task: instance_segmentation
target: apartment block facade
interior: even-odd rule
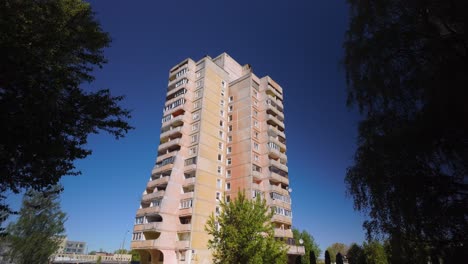
[[[206,221],[212,213],[219,214],[221,198],[227,201],[235,199],[238,191],[242,190],[252,198],[261,195],[275,213],[272,219],[275,229],[275,236],[282,239],[289,244],[289,253],[291,261],[295,256],[303,254],[305,248],[295,245],[291,228],[292,224],[292,214],[286,151],[286,142],[283,107],[283,92],[281,87],[268,76],[260,78],[255,75],[249,65],[241,65],[225,53],[214,58],[207,56],[197,62],[187,58],[169,71],[169,80],[163,112],[158,156],[145,190],[136,216],[131,247],[141,252],[141,264],[178,263],[212,263],[212,256],[207,247],[209,236],[205,231]]]

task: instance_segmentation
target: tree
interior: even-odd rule
[[[101,264],[102,262],[102,257],[100,256],[98,256],[96,263],[97,264]]]
[[[302,232],[295,228],[293,228],[293,236],[296,242],[300,239],[302,239],[305,252],[304,256],[301,259],[301,263],[304,264],[311,264],[312,255],[314,259],[314,264],[316,261],[316,257],[314,256],[318,256],[321,254],[321,250],[319,246],[315,241],[314,237],[304,229]]]
[[[331,262],[336,262],[336,255],[339,253],[343,254],[341,255],[346,255],[348,248],[345,244],[341,243],[335,243],[333,244],[327,248],[327,250],[329,253]]]
[[[325,264],[330,264],[331,262],[330,255],[328,250],[325,251],[325,257],[324,255],[325,260]]]
[[[28,190],[24,196],[22,204],[17,222],[9,225],[7,229],[9,235],[7,238],[11,245],[10,255],[12,262],[19,264],[40,263],[48,263],[52,254],[58,251],[65,230],[64,223],[66,219],[66,215],[60,210],[58,190],[60,186],[54,186],[43,192],[39,192],[32,190]]]
[[[137,261],[139,262],[141,258],[139,253],[135,250],[131,250],[129,254],[133,255],[132,256],[131,262],[132,261]]]
[[[371,241],[367,243],[365,242],[363,245],[363,252],[366,264],[387,264],[388,262],[386,253],[383,245],[377,241]],[[427,263],[427,260],[424,262]]]
[[[211,215],[207,222],[205,229],[212,237],[208,242],[208,248],[212,250],[213,258],[214,263],[252,264],[257,263],[273,263],[282,264],[287,262],[286,255],[287,249],[285,243],[274,238],[274,230],[270,221],[273,213],[268,207],[265,200],[258,197],[254,200],[250,200],[246,198],[245,193],[239,192],[238,198],[228,203],[220,202],[221,212],[219,216]]]
[[[444,1],[440,0],[419,1],[415,0],[369,1],[348,0],[350,7],[350,22],[344,45],[345,49],[344,66],[346,70],[348,91],[348,104],[357,106],[364,118],[359,125],[358,147],[354,159],[354,165],[348,168],[346,179],[348,193],[353,197],[355,208],[368,214],[370,220],[363,222],[369,238],[388,238],[391,244],[393,263],[411,262],[419,263],[434,252],[448,263],[467,258],[468,242],[468,122],[464,122],[468,116],[467,97],[468,69],[468,23],[466,19],[468,4],[463,0]]]
[[[347,253],[347,259],[349,264],[364,264],[365,262],[364,256],[363,254],[363,250],[360,246],[355,243],[353,243],[350,247]]]
[[[79,85],[93,81],[92,71],[106,63],[102,50],[110,44],[110,36],[103,31],[96,20],[89,4],[81,0],[53,0],[31,1],[5,0],[0,3],[0,26],[2,34],[0,41],[0,117],[3,134],[0,140],[0,212],[7,214],[13,212],[5,202],[5,192],[19,193],[29,188],[40,190],[57,184],[61,176],[81,174],[72,163],[76,160],[84,158],[91,154],[91,150],[85,147],[88,135],[105,131],[119,139],[132,128],[125,120],[130,117],[129,111],[122,108],[117,104],[124,98],[120,96],[111,96],[109,90],[85,91]]]
[[[309,263],[312,264],[317,264],[317,256],[313,250],[311,251],[310,252],[309,259]]]
[[[336,264],[343,264],[343,257],[341,253],[337,253],[336,256]]]

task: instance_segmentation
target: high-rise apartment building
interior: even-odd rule
[[[272,219],[275,229],[275,236],[281,238],[289,244],[289,254],[291,258],[304,252],[303,247],[294,245],[292,230],[292,216],[286,150],[286,137],[284,131],[283,97],[282,88],[269,77],[257,78],[249,65],[242,66],[224,52],[214,59],[208,56],[197,62],[187,59],[173,67],[170,71],[156,164],[142,197],[140,208],[137,212],[131,247],[141,253],[141,263],[212,263],[211,252],[206,248],[209,236],[205,231],[205,225],[208,218],[212,213],[219,214],[221,199],[234,200],[239,189],[253,198],[261,194],[275,213]]]

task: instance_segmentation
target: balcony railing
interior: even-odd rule
[[[292,230],[291,229],[287,229],[275,228],[274,231],[274,236],[277,237],[281,237],[292,238],[293,236]]]
[[[284,122],[279,120],[278,118],[270,114],[268,114],[267,117],[268,121],[266,122],[270,124],[271,123],[275,124],[283,128],[284,128]]]
[[[288,250],[287,254],[290,255],[303,255],[305,254],[305,250],[304,246],[288,245]]]
[[[147,202],[152,200],[156,198],[159,198],[164,196],[165,191],[161,190],[162,191],[158,191],[153,193],[143,195],[142,200],[143,201]]]
[[[169,181],[170,176],[164,176],[153,180],[149,182],[148,181],[147,187],[152,189],[152,188],[163,185],[166,185]]]
[[[289,195],[289,191],[288,190],[276,185],[270,185],[270,191],[276,192],[283,195]]]
[[[155,214],[160,212],[160,208],[159,206],[157,207],[150,207],[138,209],[136,216],[142,216],[151,214]]]
[[[167,164],[163,166],[159,166],[157,165],[153,168],[152,173],[152,175],[158,174],[166,171],[172,170],[172,169],[174,165],[173,163],[169,163],[171,164]]]
[[[275,126],[269,125],[268,127],[269,131],[268,135],[274,135],[283,136],[281,137],[286,138],[285,135],[286,134],[282,131],[281,131],[277,128]]]
[[[283,183],[284,184],[289,185],[289,179],[274,172],[270,172],[270,175],[271,179],[277,182]]]
[[[288,167],[284,164],[280,163],[280,162],[273,159],[270,159],[270,166],[273,166],[286,172],[288,172]]]
[[[184,231],[190,231],[191,229],[191,224],[178,224],[178,230],[179,232]]]
[[[160,138],[162,139],[166,138],[175,134],[180,134],[182,130],[183,126],[177,126],[179,127],[175,127],[164,132],[160,134]]]
[[[168,148],[172,147],[176,145],[180,145],[180,143],[181,139],[179,138],[175,139],[174,139],[159,145],[158,150],[159,151],[161,151]]]
[[[186,240],[182,241],[176,241],[176,247],[179,249],[188,249],[190,244],[190,241],[189,240]]]

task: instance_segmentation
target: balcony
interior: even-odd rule
[[[190,192],[189,192],[181,194],[180,199],[183,200],[193,198],[194,194],[194,192],[192,191]]]
[[[274,214],[272,218],[272,222],[288,224],[289,225],[291,225],[292,221],[292,219],[293,218],[282,215],[278,214]]]
[[[170,176],[164,176],[150,181],[147,185],[147,188],[154,189],[156,187],[163,185],[167,185],[169,180]]]
[[[161,155],[160,154],[157,158],[156,163],[158,163],[163,162],[163,161],[172,157],[176,158],[174,157],[177,155],[178,151],[172,151],[165,154]]]
[[[290,255],[303,255],[305,254],[305,250],[304,246],[288,245],[288,250],[287,254]]]
[[[153,193],[143,195],[142,200],[144,202],[148,202],[154,200],[156,198],[160,198],[164,196],[165,191],[161,190],[162,191],[158,191]]]
[[[179,127],[174,127],[160,134],[160,139],[164,139],[166,138],[173,137],[171,138],[177,137],[182,134],[182,130],[183,126],[177,126]]]
[[[194,177],[189,177],[191,178],[186,178],[183,183],[183,186],[187,186],[194,185],[196,180],[196,178]]]
[[[181,88],[186,88],[189,83],[187,76],[185,76],[181,78],[174,82],[170,82],[167,89],[168,92],[167,93],[168,96],[174,92]]]
[[[278,194],[285,195],[289,195],[289,191],[287,189],[280,187],[282,186],[274,185],[270,185],[270,191],[280,193]]]
[[[271,136],[280,136],[284,138],[286,138],[285,135],[284,131],[282,131],[275,127],[276,126],[269,125],[268,128],[268,134]]]
[[[131,241],[131,248],[134,249],[151,249],[153,247],[154,243],[155,240],[139,240],[135,241]]]
[[[176,138],[178,139],[174,139],[159,145],[158,150],[158,152],[168,149],[177,145],[180,146],[181,138]]]
[[[281,152],[286,152],[286,145],[284,140],[283,142],[278,138],[280,137],[277,137],[269,136],[269,141],[274,143],[280,147]]]
[[[272,103],[267,104],[267,110],[269,110],[273,112],[274,112],[274,114],[280,117],[280,120],[284,120],[284,113],[279,109],[274,105],[276,105],[275,102],[270,102]]]
[[[269,165],[272,166],[273,166],[277,168],[286,172],[288,172],[288,167],[284,164],[283,164],[279,161],[272,159],[270,159]]]
[[[293,236],[292,230],[291,229],[287,229],[275,228],[274,231],[274,236],[277,237],[281,237],[292,238]]]
[[[267,122],[269,125],[278,126],[284,129],[284,125],[283,121],[281,121],[276,117],[270,114],[268,114],[267,117]]]
[[[172,170],[172,169],[174,165],[173,163],[169,163],[171,164],[161,165],[163,166],[157,165],[156,164],[152,171],[152,175],[158,174],[166,171]]]
[[[194,171],[196,169],[197,165],[196,166],[197,161],[196,157],[191,158],[187,159],[184,162],[184,172]]]
[[[152,222],[154,223],[149,223],[138,225],[136,225],[134,231],[160,231],[163,224],[162,222]]]
[[[278,159],[287,160],[286,154],[281,152],[278,148],[273,147],[269,146],[268,149],[268,155],[274,159]]]
[[[286,177],[279,174],[275,172],[270,172],[270,176],[271,180],[275,182],[279,182],[286,185],[289,185],[289,179]]]
[[[291,204],[283,201],[281,200],[275,199],[271,199],[269,205],[272,206],[277,206],[282,207],[288,210],[291,210]]]
[[[136,216],[142,216],[147,215],[156,214],[160,212],[160,207],[158,206],[156,207],[150,207],[138,209]]]
[[[190,231],[191,229],[191,224],[178,224],[178,229],[176,229],[180,232],[185,231]]]
[[[283,97],[282,92],[281,92],[275,88],[270,85],[268,85],[266,91],[267,94],[270,95],[274,96],[282,100],[283,100]]]
[[[270,94],[267,94],[268,98],[273,101],[276,105],[282,109],[284,109],[284,108],[282,100],[281,100]]]
[[[189,240],[186,240],[182,241],[176,241],[176,248],[179,249],[188,249],[190,244],[190,241]]]
[[[180,115],[173,116],[169,119],[167,120],[163,120],[162,123],[161,127],[172,126],[180,126],[184,123],[185,119],[184,117],[187,115],[182,114],[178,114]]]
[[[252,176],[254,181],[261,181],[263,177],[261,172],[256,171],[252,171]]]
[[[179,209],[179,216],[185,216],[192,215],[193,211],[193,208],[191,207],[189,208],[183,208]]]

